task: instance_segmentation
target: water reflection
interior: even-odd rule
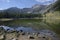
[[[58,34],[60,34],[60,30],[59,32],[60,28],[60,19],[42,19],[44,20],[40,19],[19,19],[15,20],[7,21],[2,21],[1,20],[0,25],[9,26],[8,29],[10,27],[17,27],[14,29],[18,30],[22,29],[26,31],[30,31],[34,30],[32,29],[33,27],[36,31],[36,29],[40,30],[44,30],[42,29],[47,30],[51,30],[57,33]],[[6,29],[6,28],[5,27],[5,29]],[[12,29],[13,28],[11,28],[11,29]],[[28,30],[28,29],[29,29],[30,30]]]
[[[0,29],[2,27],[3,29],[7,31],[11,31],[15,30],[18,31],[22,30],[26,32],[34,32],[36,31],[32,28],[28,27],[29,28],[21,27],[11,27],[5,26],[0,26]]]
[[[22,29],[22,31],[27,33],[27,32],[31,34],[32,33],[38,33],[51,36],[55,36],[56,34],[56,33],[50,30],[43,30],[45,29],[41,30],[37,30],[39,31],[32,29],[34,28],[26,27],[17,27],[17,28],[5,26],[0,26],[1,29],[2,27],[5,31],[9,32],[17,30],[15,31],[21,31]]]

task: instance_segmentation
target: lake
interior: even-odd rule
[[[46,29],[51,30],[58,34],[59,36],[60,34],[60,30],[59,32],[60,28],[60,19],[16,19],[14,20],[4,21],[0,21],[0,25],[2,25],[12,27],[30,27],[35,29],[36,30],[41,30]]]

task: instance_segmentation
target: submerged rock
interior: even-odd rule
[[[41,30],[40,33],[46,35],[53,37],[57,36],[56,35],[56,33],[50,30]]]

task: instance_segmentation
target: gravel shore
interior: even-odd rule
[[[59,39],[55,33],[49,30],[40,30],[39,32],[33,31],[35,32],[30,32],[22,30],[22,29],[18,31],[16,30],[12,30],[8,31],[9,29],[6,30],[2,27],[0,27],[0,40],[59,40]]]

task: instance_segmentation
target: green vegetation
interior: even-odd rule
[[[60,35],[60,30],[59,32],[60,28],[60,11],[53,11],[55,12],[46,13],[43,18],[44,18],[44,23],[51,27],[53,31],[54,31],[58,34]]]
[[[46,22],[52,23],[56,23],[54,22],[59,23],[60,21],[60,11],[58,11],[54,12],[46,13],[44,17],[42,17],[46,19]]]
[[[0,13],[0,18],[14,18],[12,19],[17,18],[16,20],[3,21],[0,22],[0,25],[3,25],[13,27],[19,27],[23,26],[26,27],[30,27],[41,30],[44,29],[49,29],[55,32],[60,35],[60,30],[59,32],[60,28],[60,13],[59,9],[60,5],[60,1],[56,1],[58,2],[54,4],[51,9],[53,9],[57,7],[57,9],[53,10],[55,12],[50,12],[50,9],[48,14],[46,11],[46,13],[42,15],[43,14],[40,14],[36,13],[38,14],[28,13],[20,12],[22,13],[16,12],[17,13],[11,12],[13,13],[9,12],[5,12],[7,11],[1,12]],[[41,18],[43,19],[30,19],[32,18]],[[29,18],[27,19],[19,19],[18,18]],[[44,18],[42,18],[42,17],[43,17]]]
[[[29,13],[30,14],[26,13],[16,13],[12,12],[14,13],[4,12],[0,12],[0,18],[34,18],[38,17],[39,18],[43,16],[41,14],[37,14]]]
[[[50,9],[54,10],[52,11],[54,12],[50,12],[45,14],[44,15],[43,19],[45,19],[44,22],[45,23],[52,28],[52,30],[56,32],[58,34],[59,34],[60,37],[60,30],[59,32],[60,28],[60,7],[59,3],[60,5],[60,0],[59,0],[53,4]]]

